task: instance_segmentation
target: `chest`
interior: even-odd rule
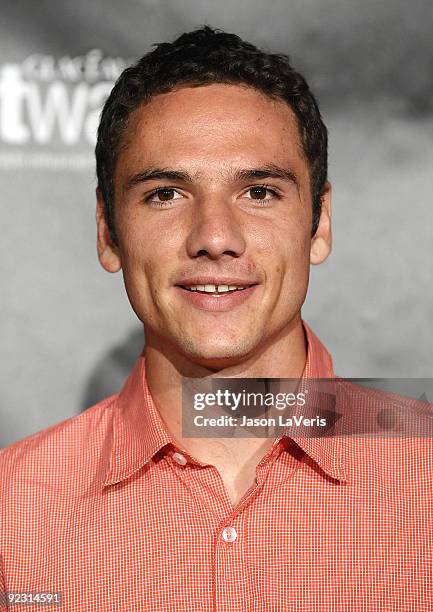
[[[230,473],[200,472],[182,472],[166,469],[135,477],[99,496],[82,496],[69,503],[67,512],[56,509],[48,523],[41,515],[31,522],[21,521],[19,531],[10,523],[5,567],[8,589],[40,590],[40,586],[65,593],[69,610],[193,610],[246,612],[299,610],[303,612],[399,610],[399,601],[420,611],[433,609],[430,585],[433,578],[431,533],[432,525],[414,504],[403,503],[399,495],[370,494],[309,479],[299,471],[282,480],[270,478],[253,492],[248,503],[239,512],[228,506],[222,487],[235,503],[243,488],[254,485],[251,473],[242,481],[230,482]],[[34,542],[31,548],[22,545],[23,533]],[[260,592],[260,603],[254,600]]]

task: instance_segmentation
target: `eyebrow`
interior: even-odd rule
[[[263,179],[272,178],[281,179],[294,184],[299,189],[299,179],[295,172],[289,168],[284,168],[272,163],[269,163],[259,168],[239,168],[228,172],[227,178],[235,182],[243,182],[255,179]],[[147,168],[133,175],[127,179],[124,189],[125,192],[140,184],[154,180],[166,180],[183,182],[190,184],[199,179],[202,173],[198,172],[193,174],[181,169],[176,170],[168,168]]]

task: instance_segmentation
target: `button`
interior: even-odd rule
[[[175,452],[172,454],[173,458],[177,463],[181,465],[185,465],[187,463],[187,459],[181,453]]]
[[[234,542],[237,538],[237,533],[235,528],[233,527],[225,527],[222,533],[222,536],[225,542]]]

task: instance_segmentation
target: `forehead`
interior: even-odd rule
[[[275,100],[248,86],[227,84],[213,84],[197,87],[183,87],[154,97],[131,113],[121,144],[118,163],[129,166],[146,162],[165,165],[190,163],[197,170],[208,168],[210,172],[214,165],[221,168],[221,164],[268,162],[285,162],[304,164],[303,153],[295,114],[287,103],[282,100]]]

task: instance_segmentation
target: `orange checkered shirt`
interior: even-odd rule
[[[0,592],[59,592],[63,603],[59,607],[40,604],[31,609],[46,612],[58,609],[74,612],[92,611],[255,612],[354,612],[433,611],[432,508],[432,442],[430,438],[318,437],[279,437],[256,467],[256,480],[234,509],[216,467],[201,462],[174,443],[157,411],[146,382],[145,361],[141,355],[121,392],[104,400],[80,414],[0,450],[1,521],[0,526]],[[331,356],[304,322],[308,346],[304,377],[334,378]],[[363,410],[365,399],[362,394],[353,398],[357,410]],[[9,609],[28,610],[29,606],[16,604]]]

